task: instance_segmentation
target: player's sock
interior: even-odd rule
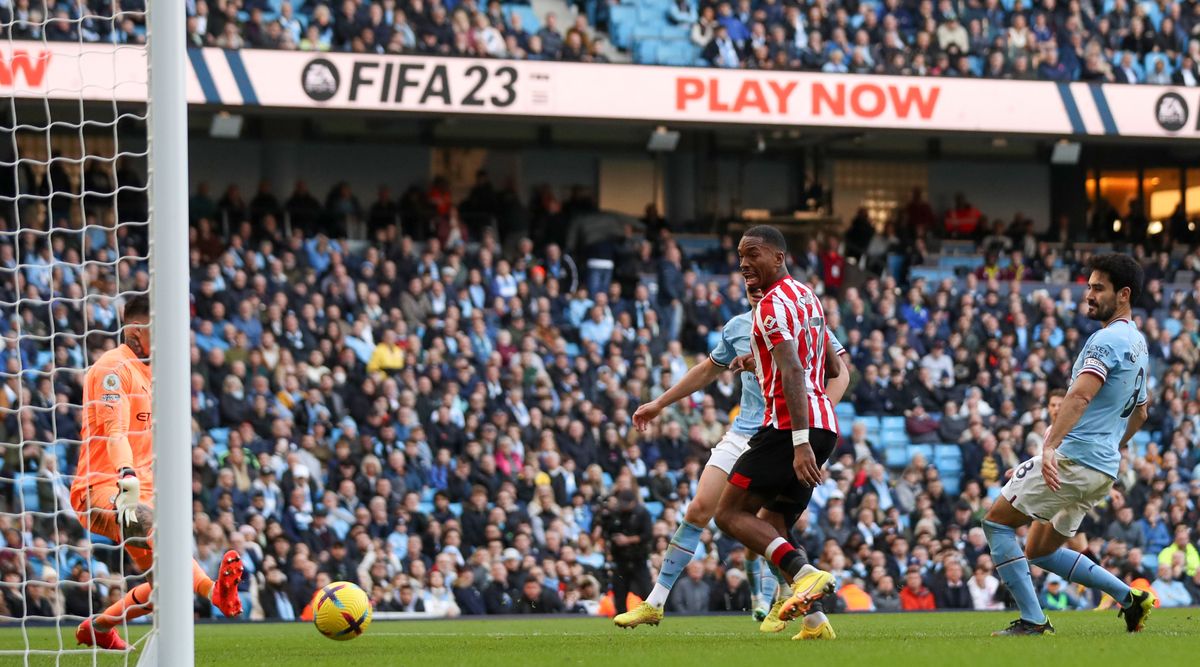
[[[768,563],[769,568],[773,575],[774,575],[779,586],[785,590],[790,588],[792,583],[788,576],[781,571],[772,563]]]
[[[813,602],[808,613],[804,617],[803,622],[804,626],[811,629],[819,628],[824,623],[828,622],[828,618],[822,610],[820,601],[818,600]]]
[[[197,562],[193,559],[193,581],[195,593],[205,598],[210,599],[214,584],[213,580],[208,576]]]
[[[672,539],[663,561],[657,581],[651,593],[646,599],[647,603],[660,608],[664,606],[671,588],[686,566],[693,558],[703,529],[684,520],[680,525]]]
[[[1018,543],[1013,528],[985,520],[983,526],[997,571],[1016,600],[1021,613],[1021,619],[1039,625],[1047,621],[1034,588],[1028,562]]]
[[[760,582],[759,584],[763,599],[769,604],[774,602],[779,586],[778,571],[774,564],[769,562],[760,568]]]
[[[1103,591],[1109,595],[1123,607],[1128,606],[1131,600],[1130,596],[1131,588],[1117,577],[1081,553],[1063,547],[1050,554],[1031,560],[1035,565],[1052,572],[1071,582],[1081,584],[1089,588]]]
[[[97,632],[106,632],[115,626],[128,622],[152,612],[152,605],[149,604],[152,588],[150,583],[143,583],[130,590],[121,600],[107,608],[104,612],[93,620],[93,626]]]
[[[777,537],[767,547],[766,554],[770,559],[781,571],[786,573],[792,581],[795,581],[801,570],[807,564],[806,554],[801,550],[794,547],[782,537]]]
[[[763,569],[761,559],[757,557],[753,558],[747,558],[745,561],[745,567],[747,578],[749,583],[752,600],[758,598],[762,593],[760,577]]]

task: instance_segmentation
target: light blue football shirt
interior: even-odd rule
[[[751,353],[751,338],[752,314],[748,312],[733,317],[723,327],[718,344],[710,354],[710,359],[719,366],[728,367],[736,357]],[[754,372],[742,372],[741,376],[742,388],[739,412],[731,426],[731,431],[745,435],[753,435],[762,425],[764,420],[765,406],[761,388]]]
[[[1119,319],[1089,336],[1073,367],[1072,382],[1083,373],[1093,373],[1105,382],[1076,425],[1065,437],[1059,449],[1062,456],[1115,478],[1119,470],[1119,444],[1135,407],[1147,402],[1148,353],[1145,338],[1128,319]]]

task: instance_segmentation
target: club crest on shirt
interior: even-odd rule
[[[108,391],[117,391],[120,387],[120,379],[116,373],[109,373],[102,380],[102,387]]]
[[[779,326],[779,321],[773,316],[768,316],[763,319],[763,326],[765,331],[769,333],[778,330]]]

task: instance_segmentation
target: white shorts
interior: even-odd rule
[[[750,436],[730,431],[723,436],[719,443],[712,449],[706,466],[711,466],[721,470],[727,474],[731,472],[734,464],[741,455],[748,450]]]
[[[1017,510],[1034,519],[1047,522],[1060,534],[1070,537],[1075,535],[1085,516],[1094,506],[1106,498],[1115,481],[1103,473],[1063,457],[1056,452],[1061,487],[1057,493],[1048,487],[1041,472],[1042,466],[1042,455],[1036,456],[1020,465],[1002,489],[1002,494]]]

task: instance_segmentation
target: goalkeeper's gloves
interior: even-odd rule
[[[123,526],[135,525],[139,523],[136,512],[140,496],[140,483],[134,470],[130,468],[124,468],[119,472],[118,487],[118,492],[115,499],[115,505],[119,524]]]

